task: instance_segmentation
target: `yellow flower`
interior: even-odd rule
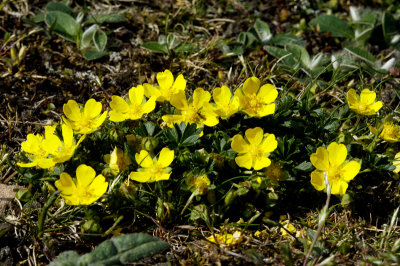
[[[75,151],[81,142],[85,139],[85,135],[81,136],[77,143],[75,143],[73,136],[73,132],[72,128],[68,125],[63,123],[62,128],[62,133],[63,139],[62,143],[61,141],[56,135],[52,135],[50,139],[45,139],[47,140],[46,145],[54,147],[57,147],[56,151],[55,151],[51,154],[55,157],[53,159],[56,163],[60,163],[70,160],[73,155]]]
[[[376,94],[375,92],[368,89],[363,89],[361,92],[360,96],[358,97],[355,90],[354,89],[350,89],[347,93],[347,99],[349,106],[350,109],[359,114],[363,115],[367,115],[367,116],[375,114],[378,110],[382,108],[383,105],[381,101],[374,102],[376,98]]]
[[[203,127],[205,125],[210,127],[215,126],[219,122],[217,117],[212,108],[209,102],[211,98],[210,92],[204,90],[201,88],[197,88],[193,94],[193,98],[188,101],[186,98],[185,94],[182,90],[177,94],[171,97],[170,103],[176,108],[177,114],[171,115],[165,115],[161,118],[166,122],[169,127],[172,127],[174,123],[178,123],[184,122],[185,124],[194,123],[199,127]]]
[[[393,159],[393,164],[396,168],[392,171],[395,173],[399,173],[400,171],[400,152],[396,154],[394,160]]]
[[[160,153],[158,160],[156,157],[152,159],[149,153],[145,150],[141,150],[140,153],[136,153],[135,156],[136,162],[143,168],[139,168],[137,172],[130,172],[130,178],[135,181],[140,182],[152,182],[164,180],[169,180],[171,168],[169,166],[172,162],[174,158],[174,151],[167,148],[163,148]]]
[[[28,154],[28,158],[32,161],[30,163],[26,163],[18,162],[17,165],[21,167],[37,167],[41,168],[46,169],[54,167],[56,163],[50,155],[56,151],[58,147],[55,147],[46,145],[48,141],[45,141],[55,136],[53,134],[56,127],[49,126],[45,126],[45,136],[38,134],[37,135],[31,134],[27,134],[27,140],[21,143],[22,150]]]
[[[106,163],[108,163],[112,174],[115,175],[128,169],[128,167],[132,162],[128,154],[116,146],[111,154],[109,154],[105,155],[105,159]]]
[[[286,221],[282,221],[281,224],[283,227],[284,228],[280,228],[280,232],[282,236],[288,236],[290,235],[289,232],[293,234],[295,234],[297,230],[296,229],[293,224],[290,223],[289,220],[284,220]]]
[[[318,146],[316,153],[313,153],[310,157],[311,163],[318,169],[311,172],[311,182],[315,189],[322,190],[325,188],[325,176],[331,187],[331,194],[344,194],[348,187],[348,182],[356,176],[360,170],[361,166],[357,161],[352,161],[345,163],[347,155],[347,150],[345,145],[332,142],[327,149]]]
[[[95,131],[105,120],[107,116],[107,110],[101,115],[102,107],[101,103],[93,99],[89,99],[85,104],[82,111],[79,105],[73,100],[69,100],[63,107],[64,114],[63,119],[64,123],[69,125],[79,134],[89,134]]]
[[[240,232],[239,231],[235,231],[234,234],[228,234],[230,233],[222,234],[215,234],[207,238],[207,240],[213,243],[219,244],[231,245],[229,246],[234,245],[240,243],[242,240],[243,239]]]
[[[273,103],[278,96],[278,92],[275,87],[271,84],[266,84],[260,87],[260,81],[257,77],[252,77],[247,79],[244,83],[243,88],[235,91],[235,96],[239,97],[240,106],[241,110],[247,114],[252,117],[261,117],[269,115],[275,113],[275,103]]]
[[[388,142],[392,143],[399,142],[400,140],[400,126],[394,124],[391,119],[387,119],[382,125],[382,130],[379,136],[381,138]],[[378,130],[371,127],[370,128],[371,132],[375,134],[375,136],[378,132]]]
[[[173,74],[168,70],[163,71],[165,72],[158,72],[156,78],[160,87],[155,87],[149,84],[145,83],[144,86],[144,91],[145,95],[149,98],[155,96],[158,102],[170,101],[172,96],[180,92],[184,92],[186,87],[186,81],[181,73],[174,82]]]
[[[129,91],[129,100],[126,101],[122,98],[118,96],[112,96],[112,101],[110,102],[110,106],[112,110],[109,112],[110,120],[116,122],[120,122],[128,119],[135,120],[139,119],[145,114],[149,113],[155,109],[155,104],[156,96],[153,96],[145,102],[144,97],[144,88],[141,84],[136,87],[132,87]]]
[[[212,95],[213,95],[213,99],[215,103],[213,106],[214,108],[214,112],[220,117],[224,119],[228,118],[237,112],[238,112],[239,108],[239,98],[235,95],[232,99],[232,95],[230,90],[227,86],[223,86],[221,87],[215,88]]]
[[[277,148],[277,142],[274,134],[264,133],[260,127],[255,127],[257,128],[247,129],[245,133],[246,140],[240,135],[238,134],[234,136],[231,145],[232,149],[239,154],[235,159],[237,165],[244,168],[249,169],[254,168],[254,170],[259,170],[265,167],[268,167],[271,163],[270,159],[268,158],[269,154]]]
[[[64,172],[60,174],[60,179],[55,182],[57,189],[61,191],[61,195],[66,201],[67,205],[89,205],[96,201],[106,192],[108,185],[103,175],[97,175],[94,169],[82,163],[76,170],[76,178],[72,178],[69,174]]]
[[[202,175],[195,175],[190,173],[186,179],[185,178],[186,183],[189,187],[191,192],[196,192],[197,195],[202,195],[207,192],[208,188],[209,187],[211,183],[207,175],[206,174]]]

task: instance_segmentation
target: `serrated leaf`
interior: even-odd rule
[[[48,12],[55,11],[59,11],[65,13],[69,15],[72,15],[73,13],[73,11],[66,5],[60,2],[49,2],[46,6],[46,11]]]
[[[255,32],[256,30],[257,35],[263,45],[267,43],[271,40],[273,36],[267,23],[259,19],[256,19],[254,26]]]
[[[104,51],[100,52],[95,49],[90,49],[86,51],[83,53],[83,57],[84,55],[85,59],[90,60],[95,60],[100,58],[108,54]]]
[[[345,47],[346,52],[347,51],[358,58],[370,64],[374,65],[376,61],[375,57],[368,51],[358,47],[354,47],[349,46]]]
[[[319,25],[321,33],[331,32],[333,37],[346,37],[352,39],[354,38],[354,34],[353,30],[347,23],[347,22],[335,16],[331,15],[322,15],[315,18],[310,21],[310,25]]]
[[[105,49],[107,42],[107,37],[106,33],[102,30],[98,28],[95,32],[93,36],[93,42],[98,52],[103,52]]]
[[[85,26],[86,24],[90,24],[97,23],[95,24],[112,23],[117,23],[124,22],[126,19],[124,15],[118,14],[99,14],[97,15],[90,15],[88,19],[84,22]]]
[[[297,170],[308,172],[312,170],[313,168],[313,167],[311,163],[312,162],[305,161],[295,167],[296,171]]]
[[[165,134],[166,136],[169,140],[170,141],[176,144],[180,143],[179,142],[179,135],[177,130],[174,126],[174,128],[169,128],[165,130]]]
[[[63,38],[75,43],[76,43],[80,29],[80,25],[76,22],[74,18],[67,14],[59,11],[51,11],[46,13],[45,17],[45,21],[46,25]]]
[[[158,53],[168,54],[169,53],[168,48],[164,45],[161,44],[157,42],[153,42],[153,41],[151,42],[146,42],[141,45],[142,47],[153,52]]]
[[[83,32],[81,39],[81,45],[80,49],[84,49],[90,47],[93,39],[93,36],[97,30],[98,29],[98,25],[96,24],[94,24],[91,26]]]

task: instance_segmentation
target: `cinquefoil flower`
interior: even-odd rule
[[[107,110],[101,114],[102,108],[101,103],[93,99],[89,99],[85,104],[82,111],[79,105],[73,100],[69,100],[63,107],[63,111],[65,115],[62,117],[64,122],[65,123],[71,126],[71,128],[79,134],[89,134],[95,131],[105,120],[107,116]]]
[[[235,159],[236,164],[241,167],[248,169],[260,170],[261,169],[267,167],[271,164],[271,160],[268,158],[269,154],[277,148],[277,142],[274,134],[264,133],[260,126],[255,128],[249,129],[246,130],[245,135],[246,139],[243,138],[242,135],[238,134],[234,136],[231,145],[232,149],[239,154]]]
[[[61,191],[61,195],[66,201],[67,205],[89,205],[96,201],[106,192],[108,185],[103,175],[96,175],[95,171],[92,167],[82,164],[76,169],[76,178],[72,178],[69,174],[64,172],[60,174],[60,179],[55,182],[57,189]]]
[[[28,163],[18,162],[17,165],[21,167],[36,167],[46,169],[54,167],[56,163],[50,155],[56,152],[59,146],[49,146],[47,140],[52,138],[57,136],[53,135],[55,127],[49,126],[45,126],[45,132],[44,136],[39,134],[34,135],[34,134],[27,134],[27,140],[21,143],[22,150],[28,155],[28,158],[32,161]]]
[[[135,154],[135,159],[141,168],[138,169],[138,172],[130,172],[130,178],[135,181],[140,182],[152,182],[164,180],[168,180],[171,174],[171,169],[169,166],[172,162],[174,158],[174,151],[167,148],[163,148],[160,153],[158,159],[156,157],[152,158],[151,157],[147,150],[142,150],[138,153]]]
[[[163,72],[158,72],[156,78],[158,82],[159,86],[160,87],[156,87],[146,83],[143,85],[145,89],[144,94],[149,98],[156,95],[158,102],[170,101],[171,97],[176,94],[180,92],[184,92],[186,87],[186,81],[181,73],[174,82],[173,74],[168,69]]]
[[[111,154],[109,154],[105,155],[105,159],[106,163],[108,163],[112,174],[115,175],[128,169],[129,166],[132,162],[127,152],[125,152],[121,149],[117,147],[116,146]]]
[[[243,239],[243,238],[240,232],[241,231],[236,231],[232,234],[228,233],[222,234],[215,234],[207,238],[208,241],[221,245],[227,245],[231,246],[240,243]]]
[[[75,143],[75,141],[73,137],[73,132],[72,128],[68,125],[63,123],[62,128],[62,134],[63,138],[62,142],[56,135],[51,135],[48,139],[47,136],[45,141],[47,146],[53,147],[57,147],[57,149],[52,153],[53,159],[56,163],[61,163],[70,160],[80,143],[85,139],[85,135],[81,136],[77,143]]]
[[[211,98],[210,92],[204,90],[201,88],[197,88],[193,94],[193,98],[188,101],[184,92],[182,91],[172,97],[170,102],[176,109],[177,114],[169,115],[165,115],[161,118],[166,122],[169,127],[173,127],[174,122],[178,124],[184,122],[185,124],[194,123],[199,127],[203,127],[205,125],[210,127],[214,126],[219,123],[217,116],[214,112],[209,102]]]
[[[269,115],[275,113],[275,104],[274,102],[278,96],[278,92],[275,87],[271,84],[266,84],[260,87],[260,80],[256,77],[251,77],[246,80],[242,88],[235,91],[235,95],[239,98],[240,105],[240,109],[247,114],[252,117],[261,117]]]
[[[214,111],[217,115],[223,119],[227,119],[228,118],[237,112],[238,112],[239,108],[239,98],[236,96],[232,97],[232,95],[230,89],[226,86],[221,86],[223,87],[218,87],[214,89],[213,94],[213,99],[215,103],[216,104],[213,104]]]
[[[125,101],[124,99],[118,96],[112,96],[112,101],[110,102],[110,106],[112,110],[109,113],[109,120],[116,122],[120,122],[128,119],[133,120],[141,119],[143,115],[149,113],[155,109],[155,101],[157,97],[155,96],[150,97],[147,101],[144,98],[144,88],[141,84],[136,87],[132,87],[129,91],[129,100]]]
[[[327,182],[331,185],[331,194],[345,194],[348,187],[348,182],[350,181],[359,173],[361,166],[357,161],[352,161],[345,163],[347,155],[347,150],[345,144],[337,144],[336,142],[332,142],[326,149],[322,147],[318,147],[316,153],[313,153],[310,157],[311,163],[318,169],[311,172],[311,183],[318,191],[322,190],[326,187],[325,182],[325,178],[327,178]]]
[[[350,89],[347,93],[347,99],[349,106],[350,109],[359,114],[368,116],[371,115],[375,114],[378,110],[382,108],[383,105],[381,101],[379,101],[375,102],[376,97],[376,93],[375,92],[368,89],[363,89],[361,92],[360,96],[358,97],[355,90],[354,89]]]

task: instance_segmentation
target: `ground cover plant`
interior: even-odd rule
[[[155,1],[151,2],[103,1],[95,2],[7,1],[0,4],[1,24],[0,86],[2,94],[1,115],[1,183],[14,192],[1,217],[1,243],[0,258],[4,263],[50,264],[54,265],[103,263],[108,265],[134,263],[143,264],[278,264],[398,264],[400,244],[399,215],[399,188],[400,129],[398,111],[399,5],[389,0],[350,6],[341,1],[325,3],[302,1],[243,1]]]

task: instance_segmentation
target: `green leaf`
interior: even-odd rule
[[[344,37],[352,39],[354,38],[354,34],[353,30],[347,23],[347,22],[335,16],[331,15],[322,15],[315,18],[310,21],[310,25],[319,25],[321,33],[331,32],[333,37]]]
[[[56,11],[62,12],[72,16],[73,12],[68,6],[62,3],[58,2],[49,2],[46,6],[46,10],[47,12]]]
[[[284,46],[288,44],[296,44],[304,47],[306,44],[306,42],[300,38],[296,36],[289,33],[282,33],[284,34],[279,34],[275,36],[271,39],[270,44],[271,44],[279,46]]]
[[[156,128],[156,124],[150,121],[146,122],[145,121],[144,125],[148,134],[148,136],[153,136],[154,133]]]
[[[398,24],[397,22],[391,14],[387,12],[385,12],[382,17],[382,28],[384,36],[386,42],[392,45],[397,43],[400,39],[400,38],[399,38],[393,39],[400,34],[398,30]]]
[[[68,251],[60,254],[60,256],[49,264],[53,266],[86,265],[116,265],[132,263],[138,260],[154,255],[167,248],[168,248],[169,244],[145,233],[134,233],[126,235],[118,236],[110,239],[103,242],[91,252],[80,257],[75,251]]]
[[[97,49],[89,49],[83,53],[84,58],[88,60],[95,60],[100,58],[108,54],[104,51],[97,51]]]
[[[286,65],[291,68],[294,69],[297,67],[297,61],[292,53],[284,49],[272,46],[264,46],[264,49],[270,54],[278,59],[278,61],[283,61],[285,65]]]
[[[45,18],[45,22],[47,25],[49,27],[55,32],[63,38],[75,43],[76,43],[79,33],[81,29],[79,24],[76,22],[74,18],[67,14],[59,11],[51,11],[46,13]]]
[[[312,163],[308,161],[305,161],[295,167],[294,169],[307,172],[311,171],[313,168]]]
[[[358,47],[354,47],[349,46],[345,47],[346,52],[347,51],[358,58],[370,64],[375,65],[376,60],[374,56],[368,51]]]
[[[126,19],[124,15],[118,14],[99,14],[97,15],[90,15],[88,19],[84,22],[84,25],[90,24],[94,24],[94,23],[98,24],[109,23],[117,23],[124,22]]]
[[[142,44],[142,48],[148,49],[149,50],[155,53],[160,53],[167,54],[169,53],[168,49],[166,45],[163,45],[157,42],[151,41],[153,42],[147,42]]]
[[[271,40],[273,36],[267,23],[259,19],[256,19],[254,26],[254,28],[256,32],[258,37],[262,43],[262,44],[266,44],[267,43]]]
[[[93,42],[98,52],[103,52],[105,49],[107,42],[107,37],[106,33],[102,30],[98,28],[95,32],[93,36]]]
[[[291,53],[293,54],[294,58],[302,64],[302,65],[307,67],[310,66],[310,57],[307,51],[304,47],[294,44],[290,44],[286,45],[286,50]]]
[[[86,48],[91,47],[94,34],[95,34],[98,28],[98,25],[96,24],[94,24],[84,31],[81,38],[80,48],[81,50]]]

